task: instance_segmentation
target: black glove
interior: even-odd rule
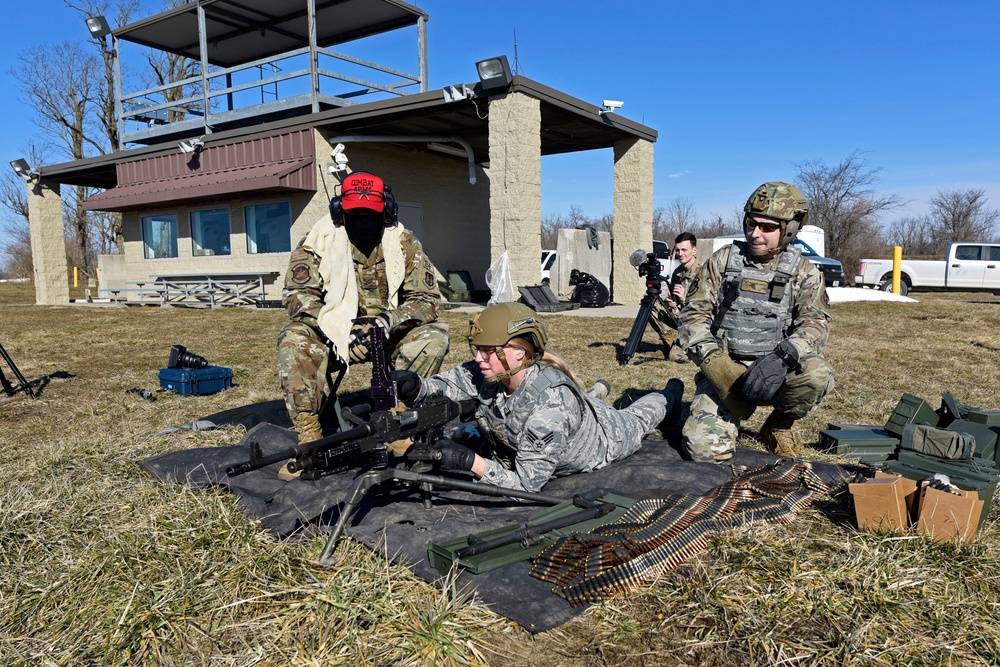
[[[416,399],[419,394],[421,386],[421,380],[419,375],[413,371],[405,370],[391,370],[390,377],[395,384],[398,398],[402,399],[408,403]]]
[[[766,403],[771,401],[784,382],[787,372],[799,367],[799,356],[796,349],[789,341],[785,340],[778,344],[772,352],[757,360],[747,369],[742,386],[743,395],[749,400],[755,403]]]
[[[475,461],[475,453],[469,448],[463,445],[457,443],[447,438],[439,440],[434,449],[439,458],[440,469],[447,470],[471,471]]]
[[[361,363],[370,361],[370,352],[369,348],[371,335],[381,335],[384,339],[388,337],[389,319],[385,314],[370,317],[354,318],[349,338],[348,355],[352,363]]]

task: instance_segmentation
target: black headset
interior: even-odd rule
[[[398,219],[398,205],[392,194],[391,187],[383,182],[384,197],[383,225],[390,226],[396,223]],[[341,195],[336,195],[330,201],[330,212],[332,220],[336,224],[344,224],[344,210],[342,204]],[[361,171],[356,171],[351,174],[366,174],[374,176],[371,172]]]

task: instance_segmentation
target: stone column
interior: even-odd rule
[[[33,273],[37,305],[60,305],[69,303],[68,270],[62,214],[62,203],[58,183],[42,179],[38,183],[28,184],[28,206],[33,267]]]
[[[652,251],[653,181],[653,143],[640,139],[628,139],[614,142],[614,201],[613,205],[614,227],[614,298],[616,302],[627,304],[637,304],[645,292],[645,284],[629,261],[629,255],[637,249],[642,248],[648,252]]]
[[[490,99],[489,114],[490,249],[491,263],[495,262],[506,249],[511,267],[515,299],[519,297],[517,287],[540,284],[541,230],[541,190],[540,101],[520,93],[511,93]]]

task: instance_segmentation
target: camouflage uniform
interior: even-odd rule
[[[821,354],[827,342],[832,315],[822,276],[808,260],[800,257],[793,276],[789,279],[791,322],[784,332],[784,338],[791,342],[798,353],[802,372],[790,371],[770,404],[788,416],[799,419],[815,408],[834,385],[832,369]],[[712,329],[722,297],[720,293],[730,255],[734,248],[745,249],[745,244],[737,242],[714,253],[702,269],[680,317],[679,343],[699,366],[711,352],[719,349],[728,352],[727,331],[721,327],[714,334]],[[686,451],[694,461],[723,461],[732,457],[738,432],[739,421],[726,409],[712,385],[702,372],[696,376],[696,393],[690,407],[690,414],[682,429]],[[787,249],[768,260],[756,259],[747,251],[743,251],[743,266],[774,271]],[[754,357],[733,355],[736,361],[748,367],[754,362]]]
[[[683,352],[678,344],[676,332],[667,331],[665,328],[676,329],[675,325],[679,320],[679,314],[683,304],[671,306],[662,301],[663,310],[654,310],[658,320],[666,327],[661,329],[661,341],[669,350],[668,355],[671,359],[682,360]],[[672,273],[669,280],[663,286],[661,294],[672,295],[676,285],[682,285],[685,291],[685,302],[689,297],[701,263],[696,258],[690,269],[682,264],[678,265]]]
[[[377,246],[368,257],[351,245],[359,302],[356,318],[386,314],[390,324],[387,350],[391,366],[397,369],[414,371],[425,377],[438,371],[449,348],[448,325],[437,321],[437,309],[440,297],[433,265],[422,249],[420,241],[409,230],[403,230],[401,240],[406,266],[406,274],[398,293],[398,308],[390,308],[382,245]],[[297,414],[318,414],[322,405],[324,388],[329,369],[330,347],[317,322],[318,313],[324,305],[325,290],[319,268],[320,259],[314,252],[304,249],[301,244],[292,252],[283,292],[283,302],[291,321],[283,327],[278,337],[277,352],[281,384],[287,408],[294,422]]]
[[[488,433],[493,443],[493,456],[487,458],[483,482],[508,488],[538,491],[553,477],[596,470],[633,453],[641,446],[643,437],[652,432],[665,417],[667,406],[665,395],[656,392],[646,395],[622,410],[617,410],[597,398],[583,393],[561,372],[551,366],[535,365],[528,368],[522,380],[513,393],[508,396],[500,383],[487,383],[476,362],[468,362],[449,371],[426,379],[421,383],[420,398],[440,393],[454,400],[479,399],[476,413],[481,431]]]

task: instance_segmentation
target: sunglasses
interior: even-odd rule
[[[747,230],[752,230],[756,227],[765,233],[769,233],[779,231],[781,227],[780,223],[759,222],[747,216],[744,220],[744,225]]]

